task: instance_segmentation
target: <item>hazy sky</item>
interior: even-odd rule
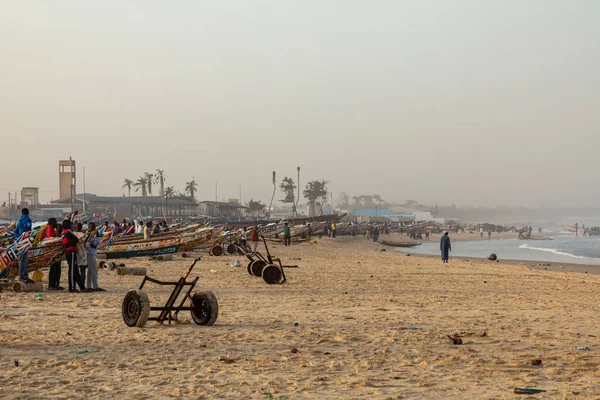
[[[219,180],[219,198],[237,198],[240,183],[244,199],[270,200],[272,169],[280,179],[302,167],[302,180],[326,179],[334,192],[379,194],[386,200],[416,199],[424,203],[487,205],[595,205],[600,195],[598,181],[600,138],[600,1],[548,0],[449,1],[239,0],[221,1],[0,1],[0,125],[4,170],[0,180],[0,200],[23,186],[39,186],[43,201],[58,197],[58,160],[73,157],[87,172],[87,192],[119,196],[124,178],[136,179],[144,172],[165,169],[169,183],[182,191],[185,182],[195,176],[201,199],[214,199],[214,181]]]

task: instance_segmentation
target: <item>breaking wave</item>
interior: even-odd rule
[[[577,255],[556,249],[551,248],[547,248],[537,247],[527,244],[522,245],[518,248],[539,251],[540,251],[552,253],[558,255],[566,256],[579,259],[586,259],[599,260],[600,262],[600,258],[590,257],[588,257]]]

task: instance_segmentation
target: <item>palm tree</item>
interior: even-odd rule
[[[266,212],[267,217],[270,217],[270,214],[274,198],[276,190],[276,171],[273,171],[272,174],[273,192],[269,207],[267,213]]]
[[[164,196],[165,195],[165,191],[164,184],[167,177],[164,173],[164,170],[158,169],[156,170],[155,179],[155,183],[159,184],[160,186],[160,190],[159,194],[160,196]]]
[[[189,194],[189,196],[194,202],[195,198],[194,196],[197,191],[196,187],[198,186],[196,182],[194,177],[191,181],[187,182],[186,183],[185,192]]]
[[[296,213],[296,207],[295,198],[296,200],[295,192],[296,186],[294,183],[292,178],[284,177],[280,186],[281,190],[285,193],[285,198],[280,202],[287,203],[292,203],[292,214],[295,215]]]
[[[122,188],[127,188],[128,190],[128,195],[130,198],[131,194],[131,190],[133,185],[134,185],[134,181],[129,179],[124,179],[124,186],[123,184]]]
[[[144,173],[144,178],[145,178],[148,191],[149,195],[152,196],[152,187],[154,175],[147,172]]]
[[[328,191],[326,186],[327,182],[325,181],[312,181],[308,182],[303,192],[304,196],[308,201],[309,205],[309,216],[314,216],[316,213],[316,206],[319,205],[320,209],[321,215],[323,215],[323,206],[327,198]]]
[[[168,212],[168,199],[174,196],[175,192],[175,190],[173,186],[169,186],[164,189],[165,203],[165,214],[169,213]]]
[[[136,188],[135,192],[136,191],[137,193],[140,189],[141,188],[143,198],[147,196],[146,184],[147,184],[146,178],[143,176],[141,176],[134,184],[134,185]]]

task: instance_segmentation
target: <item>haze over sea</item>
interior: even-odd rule
[[[453,242],[451,256],[484,258],[494,252],[500,259],[509,260],[516,260],[539,261],[561,263],[573,263],[600,266],[600,237],[585,237],[559,233],[560,234],[548,234],[555,240],[520,240],[516,239],[494,240],[482,240]],[[410,253],[433,255],[440,255],[439,243],[432,241],[410,249]]]

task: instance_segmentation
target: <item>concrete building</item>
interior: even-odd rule
[[[77,209],[81,210],[82,201],[86,202],[86,211],[92,213],[117,215],[125,217],[144,217],[163,218],[194,217],[198,215],[198,205],[189,199],[173,198],[166,199],[160,196],[151,196],[143,197],[133,196],[129,197],[121,196],[99,196],[92,194],[85,194],[85,196],[78,194],[74,198]],[[60,205],[66,205],[70,204],[71,198],[54,200],[51,204]]]
[[[39,188],[35,187],[23,187],[21,191],[21,207],[34,207],[39,205]]]
[[[76,162],[70,158],[69,160],[59,160],[59,199],[70,199],[75,196],[76,184]]]
[[[199,212],[204,215],[212,217],[239,218],[245,218],[248,214],[248,207],[243,206],[238,204],[237,200],[234,202],[223,202],[207,201],[203,201],[199,203]]]

